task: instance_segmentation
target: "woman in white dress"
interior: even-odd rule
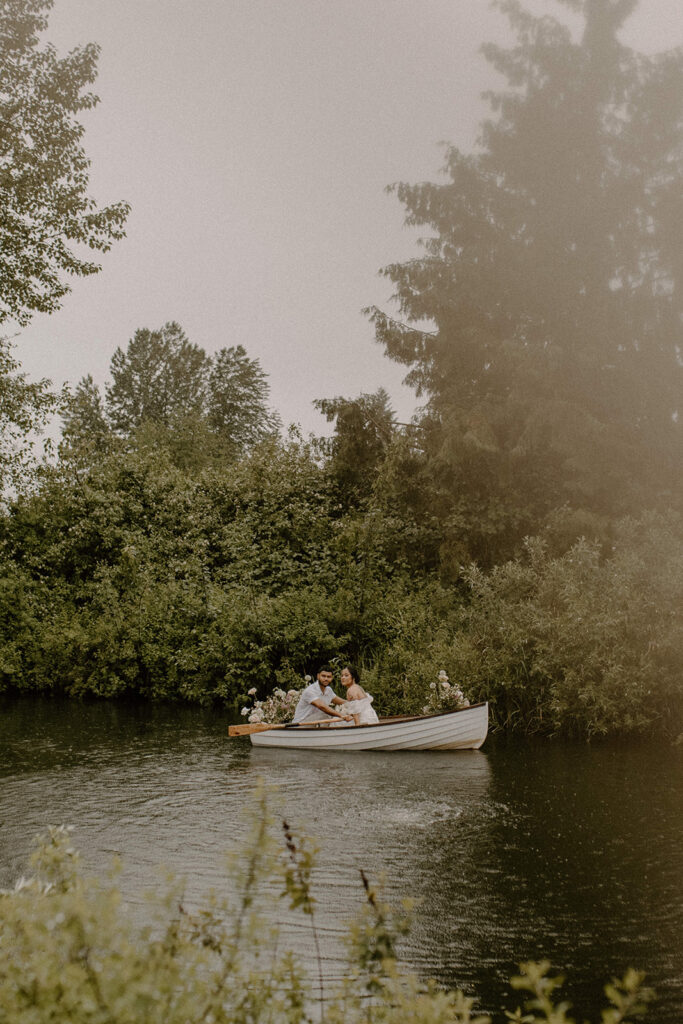
[[[373,697],[365,692],[360,685],[360,672],[350,664],[342,669],[340,681],[346,692],[346,700],[340,709],[341,713],[351,715],[355,725],[374,724],[379,721],[378,717],[372,706]]]

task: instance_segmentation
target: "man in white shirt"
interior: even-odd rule
[[[330,705],[343,705],[344,701],[335,694],[331,687],[333,673],[330,665],[324,665],[317,674],[317,681],[305,688],[300,697],[293,718],[293,724],[300,724],[310,721],[319,721],[326,716],[347,721],[352,721],[352,716],[341,714]]]

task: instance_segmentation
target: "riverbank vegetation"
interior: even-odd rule
[[[301,1024],[318,1020],[332,1024],[403,1024],[407,1019],[428,1024],[491,1024],[491,1017],[477,1009],[475,998],[421,980],[399,963],[397,944],[410,925],[406,906],[397,911],[385,904],[361,871],[358,892],[365,897],[346,937],[346,961],[339,981],[326,977],[318,941],[314,850],[311,843],[282,822],[279,843],[262,793],[247,847],[227,861],[225,896],[215,893],[198,903],[187,898],[182,880],[168,878],[161,891],[147,901],[144,928],[137,925],[116,884],[116,872],[100,881],[85,876],[67,829],[53,827],[36,848],[29,878],[20,878],[14,889],[0,893],[0,998],[5,1024],[89,1024],[105,1020],[115,1024],[172,1024],[269,1021],[273,1024]],[[562,978],[551,976],[548,962],[524,964],[510,985],[520,994],[522,1007],[505,1018],[532,1023],[574,1024],[570,1005],[561,998]],[[613,980],[605,989],[609,1007],[602,1014],[603,1024],[625,1024],[642,1018],[652,995],[639,972],[630,969],[621,980]],[[292,936],[306,934],[314,954],[302,959],[300,937],[297,952],[290,947]],[[274,924],[273,904],[279,904],[290,925],[288,931]]]
[[[294,436],[266,440],[242,459],[190,471],[174,462],[173,445],[192,436],[180,434],[169,441],[119,445],[87,467],[66,452],[57,466],[42,467],[34,492],[15,498],[0,524],[4,566],[0,594],[0,686],[9,690],[232,703],[254,685],[262,697],[276,685],[289,689],[322,661],[344,656],[364,665],[366,683],[385,712],[420,711],[440,668],[463,687],[469,700],[489,699],[495,722],[529,731],[593,734],[679,726],[681,694],[683,575],[680,518],[659,513],[612,523],[608,541],[592,537],[559,541],[553,528],[528,541],[519,555],[487,570],[469,563],[454,580],[440,565],[426,566],[420,519],[397,509],[383,486],[354,508],[344,508],[328,465],[312,444]],[[430,547],[438,549],[439,524],[429,523]]]
[[[420,257],[385,269],[396,290],[399,320],[374,307],[368,311],[387,356],[404,364],[423,406],[410,424],[397,423],[386,392],[321,398],[316,405],[332,426],[330,438],[307,438],[284,430],[268,402],[267,376],[241,343],[207,354],[175,323],[141,328],[114,354],[103,394],[87,373],[67,398],[23,379],[6,341],[0,347],[0,475],[7,492],[0,519],[0,690],[237,703],[249,688],[298,687],[303,675],[334,656],[358,661],[381,712],[418,711],[427,703],[430,682],[444,669],[472,701],[489,699],[494,724],[528,732],[589,736],[661,729],[674,738],[683,731],[683,481],[681,453],[681,154],[681,52],[645,57],[622,47],[617,34],[632,4],[577,3],[586,23],[580,40],[553,18],[534,18],[515,2],[503,5],[518,42],[508,50],[489,45],[484,54],[509,87],[490,95],[492,113],[474,153],[447,150],[444,183],[395,187],[409,222],[428,231]],[[45,460],[31,458],[32,432],[58,410],[65,425],[58,450]],[[102,224],[107,240],[117,236],[125,209],[117,207]],[[7,308],[21,301],[21,288],[6,274]],[[2,46],[20,45],[6,26]],[[29,316],[36,298],[28,296],[21,317]]]

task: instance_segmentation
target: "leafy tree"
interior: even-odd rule
[[[35,382],[28,381],[25,374],[20,371],[18,361],[13,357],[10,344],[7,339],[0,338],[0,496],[7,487],[26,487],[30,468],[33,460],[34,438],[57,408],[58,397],[51,389],[51,382],[45,379]]]
[[[0,9],[0,253],[0,323],[12,319],[23,325],[37,312],[53,312],[70,289],[64,275],[90,275],[101,269],[98,264],[77,254],[83,244],[92,250],[107,251],[114,240],[122,238],[129,207],[124,201],[100,209],[88,194],[88,160],[81,144],[84,130],[75,115],[96,105],[98,97],[83,90],[95,80],[99,48],[92,44],[74,49],[61,60],[52,46],[39,47],[39,35],[47,26],[47,15],[53,0],[3,0]]]
[[[209,424],[212,430],[228,441],[233,448],[242,453],[270,435],[277,433],[280,426],[279,417],[267,408],[269,387],[266,376],[257,359],[251,359],[242,345],[222,349],[213,358],[209,379],[207,411]]]
[[[145,328],[136,331],[125,352],[118,346],[110,363],[111,383],[106,388],[107,413],[114,430],[127,436],[144,423],[148,422],[171,426],[176,425],[184,419],[202,414],[206,401],[209,361],[203,349],[189,342],[180,324],[169,322],[155,332]]]
[[[562,0],[585,18],[580,40],[554,18],[531,16],[517,0],[499,2],[518,39],[509,50],[490,44],[483,51],[497,72],[507,79],[509,89],[488,94],[493,116],[482,124],[479,148],[469,156],[452,147],[446,151],[446,182],[395,186],[410,223],[430,230],[422,257],[385,268],[395,286],[402,322],[372,309],[378,339],[391,357],[410,367],[407,379],[427,400],[423,437],[441,497],[440,515],[455,550],[465,549],[486,563],[503,558],[557,506],[586,510],[605,519],[646,507],[680,502],[681,390],[680,322],[683,311],[683,261],[678,241],[683,223],[681,126],[683,119],[683,56],[679,50],[648,58],[622,47],[617,35],[636,0]]]
[[[173,452],[178,466],[204,465],[209,461],[244,455],[258,443],[278,433],[280,418],[266,407],[269,388],[265,374],[257,359],[251,359],[242,345],[222,349],[211,359],[201,347],[190,343],[181,327],[171,321],[158,330],[141,329],[136,331],[125,352],[119,347],[110,361],[111,382],[106,388],[106,412],[109,423],[118,434],[128,437],[135,434],[138,444],[163,445]]]
[[[330,468],[342,495],[352,504],[370,493],[379,468],[397,431],[395,415],[386,391],[381,387],[375,394],[362,394],[356,399],[337,398],[316,400],[314,404],[335,426],[334,435],[326,446],[330,461]]]
[[[89,374],[81,379],[74,392],[69,398],[62,416],[63,422],[63,438],[69,448],[93,453],[102,451],[111,434],[106,418],[101,394],[91,375]]]

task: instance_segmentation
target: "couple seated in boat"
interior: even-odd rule
[[[360,687],[360,675],[357,669],[347,664],[341,671],[340,681],[346,692],[345,699],[338,697],[332,688],[334,676],[332,667],[324,664],[318,672],[316,681],[312,683],[302,692],[293,717],[293,724],[302,724],[329,720],[331,726],[375,724],[379,719],[372,706],[373,698]]]

